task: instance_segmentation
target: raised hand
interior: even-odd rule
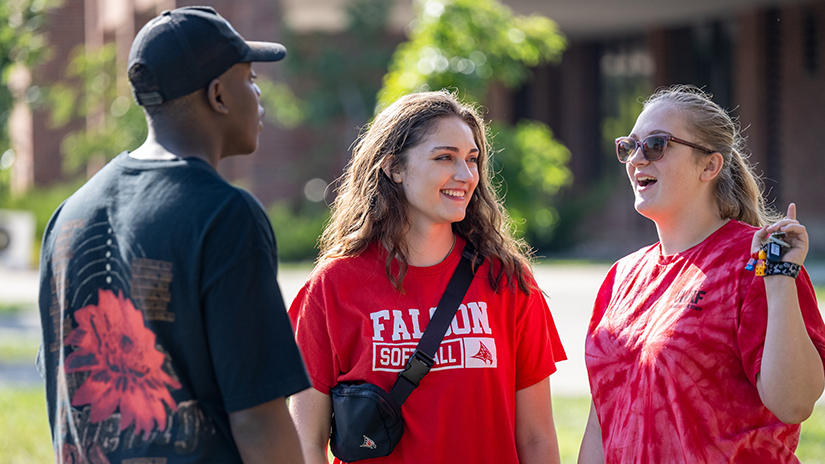
[[[753,252],[758,252],[764,242],[771,233],[782,232],[786,234],[783,240],[791,246],[785,249],[782,257],[782,261],[794,263],[802,265],[806,257],[809,246],[809,238],[805,227],[796,220],[796,204],[790,203],[787,211],[786,218],[765,226],[754,234],[751,250]]]

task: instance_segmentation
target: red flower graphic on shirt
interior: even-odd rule
[[[98,304],[85,306],[75,312],[74,317],[78,325],[66,338],[65,344],[75,346],[74,352],[65,358],[66,373],[88,371],[90,375],[75,393],[70,404],[74,406],[91,404],[90,422],[98,423],[111,416],[119,407],[121,415],[120,430],[124,430],[134,421],[136,435],[153,430],[153,420],[161,432],[166,426],[166,412],[163,403],[176,412],[177,407],[169,392],[167,385],[173,389],[181,388],[180,383],[162,370],[165,355],[155,347],[156,335],[145,326],[142,312],[119,292],[117,296],[111,291],[100,289],[98,293]]]

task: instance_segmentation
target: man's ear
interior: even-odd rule
[[[221,114],[228,114],[228,109],[223,100],[224,98],[224,88],[219,78],[214,78],[208,85],[206,91],[207,100],[210,107],[215,111]]]
[[[716,178],[722,170],[724,163],[724,157],[718,152],[714,152],[708,156],[705,162],[704,168],[700,176],[701,180],[710,181]]]

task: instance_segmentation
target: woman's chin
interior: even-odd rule
[[[638,200],[634,203],[634,207],[637,212],[644,217],[655,221],[656,213],[656,208],[648,202],[642,200],[636,199]]]

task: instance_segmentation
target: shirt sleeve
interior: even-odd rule
[[[756,375],[760,372],[767,325],[767,302],[763,277],[754,277],[749,289],[740,313],[740,324],[738,330],[738,338],[743,366],[750,381],[756,385]],[[807,271],[803,268],[796,280],[797,292],[801,310],[808,334],[825,365],[825,324],[819,311],[814,289]]]
[[[257,204],[247,201],[237,201],[229,204],[204,241],[202,276],[203,284],[202,303],[210,353],[216,377],[227,411],[232,412],[252,407],[274,399],[287,396],[309,387],[309,381],[296,343],[277,280],[277,260],[274,235],[266,216]]]
[[[297,342],[306,359],[308,369],[314,388],[323,393],[328,394],[330,390],[337,382],[338,368],[332,348],[330,333],[324,305],[317,302],[310,288],[318,288],[316,284],[318,279],[317,274],[313,273],[309,280],[300,291],[293,301],[289,311],[290,318],[295,328]]]
[[[517,347],[516,390],[524,389],[546,378],[557,370],[555,363],[567,359],[551,313],[542,293],[532,281],[534,288],[529,296],[517,291],[516,302],[520,300],[517,324]],[[510,291],[506,289],[501,291]]]

